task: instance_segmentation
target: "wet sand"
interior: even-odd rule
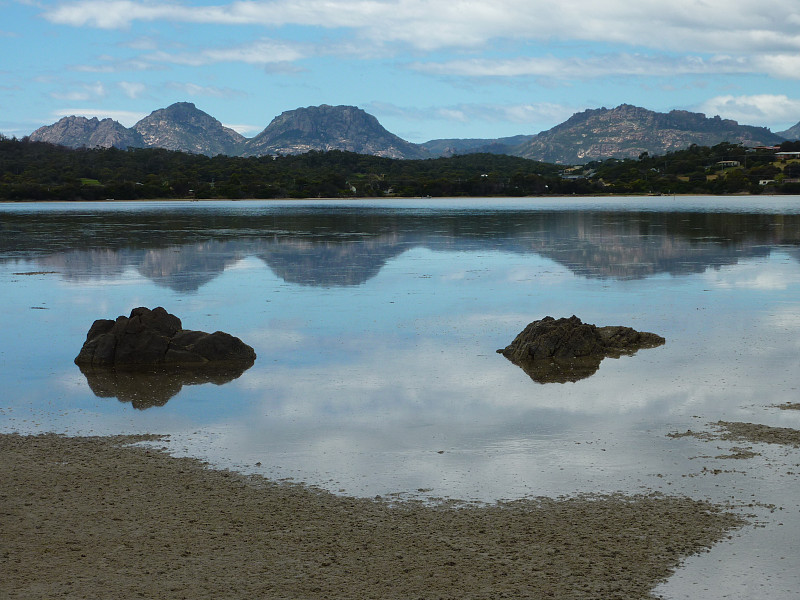
[[[776,427],[746,422],[740,422],[719,421],[709,424],[715,431],[696,431],[690,430],[667,434],[671,438],[692,437],[706,441],[719,440],[775,444],[800,448],[800,430],[790,428]],[[746,459],[759,454],[755,452],[749,452]],[[794,408],[778,405],[782,408],[794,410]],[[733,458],[740,458],[738,455]]]
[[[73,438],[54,435],[24,436],[9,434],[0,437],[0,597],[12,599],[79,598],[124,600],[129,598],[210,599],[398,599],[601,598],[605,600],[644,598],[690,554],[702,552],[744,524],[741,518],[710,503],[681,497],[609,495],[554,499],[542,498],[486,505],[445,502],[433,505],[411,500],[397,501],[343,497],[312,488],[211,469],[198,460],[172,457],[160,450],[126,444],[164,439],[156,436]]]

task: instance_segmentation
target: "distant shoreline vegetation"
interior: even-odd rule
[[[158,149],[72,149],[41,142],[0,137],[0,201],[180,199],[228,199],[412,197],[483,197],[634,194],[710,194],[761,193],[800,194],[800,142],[787,142],[775,147],[752,149],[724,142],[711,147],[695,146],[658,156],[644,152],[636,159],[609,159],[572,167],[557,165],[501,154],[466,154],[443,158],[416,160],[393,159],[341,151],[313,152],[298,155],[251,157],[208,156]]]

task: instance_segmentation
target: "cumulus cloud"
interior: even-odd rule
[[[200,6],[150,0],[77,0],[46,9],[43,16],[54,23],[112,29],[129,27],[136,22],[166,21],[228,25],[258,25],[270,27],[293,25],[357,30],[361,36],[375,41],[402,42],[421,49],[476,46],[494,39],[509,38],[528,40],[575,40],[611,43],[679,51],[748,53],[755,51],[789,54],[800,48],[797,26],[800,21],[800,5],[794,0],[772,0],[769,11],[748,0],[677,0],[666,4],[658,0],[607,0],[599,10],[595,0],[574,0],[566,4],[547,0],[495,0],[490,3],[471,0],[291,0],[235,1],[212,6]]]
[[[732,119],[744,124],[761,124],[768,123],[774,126],[790,126],[800,121],[800,98],[791,98],[786,95],[757,94],[759,95],[721,95],[709,99],[697,107],[698,111],[710,115],[718,115],[722,117]]]

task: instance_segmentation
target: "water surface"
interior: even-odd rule
[[[670,598],[794,598],[800,586],[800,504],[796,498],[800,457],[796,449],[756,445],[759,456],[743,461],[720,459],[735,443],[666,437],[669,432],[701,429],[719,419],[800,428],[800,412],[772,409],[773,404],[798,401],[800,329],[800,204],[799,198],[661,198],[491,199],[364,202],[329,201],[53,204],[0,204],[0,289],[4,302],[0,362],[4,391],[0,406],[0,431],[54,431],[79,434],[154,432],[172,434],[171,451],[245,471],[308,482],[336,492],[368,496],[404,492],[482,500],[579,493],[663,491],[722,501],[751,502],[764,527],[750,528],[689,564],[659,592]],[[256,348],[256,365],[226,384],[188,384],[157,404],[95,395],[73,361],[93,320],[127,314],[136,306],[163,306],[181,318],[185,328],[229,331]],[[539,385],[497,353],[531,320],[574,315],[597,325],[625,325],[666,336],[665,346],[603,362],[595,376],[574,383]]]

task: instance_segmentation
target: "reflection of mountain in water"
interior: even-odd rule
[[[398,244],[395,236],[379,236],[374,238],[336,241],[311,241],[300,238],[288,238],[260,249],[257,254],[270,268],[273,272],[287,282],[304,285],[343,286],[359,285],[376,276],[380,270],[388,260],[398,255],[409,247],[404,244]]]
[[[416,210],[336,207],[297,210],[287,206],[276,210],[247,211],[202,210],[165,213],[104,212],[102,218],[65,212],[5,213],[0,228],[0,261],[35,259],[45,270],[59,270],[65,278],[80,280],[119,277],[130,268],[158,284],[183,292],[196,290],[245,256],[257,256],[286,282],[318,286],[360,285],[375,276],[388,260],[411,248],[422,247],[437,251],[496,251],[542,255],[587,278],[639,279],[660,273],[690,274],[735,263],[744,258],[764,256],[778,246],[786,246],[794,258],[800,245],[800,215],[773,215],[765,214],[595,211]]]
[[[68,280],[107,279],[121,277],[127,269],[134,269],[157,284],[181,292],[195,291],[216,277],[228,267],[245,256],[236,242],[220,242],[209,240],[203,242],[191,243],[184,246],[172,246],[148,249],[134,248],[71,250],[41,257],[37,262],[61,273]]]

